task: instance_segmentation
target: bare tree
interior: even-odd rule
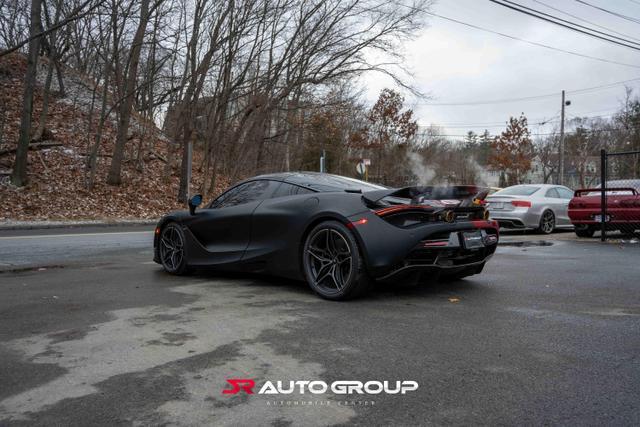
[[[140,15],[139,23],[134,36],[126,70],[123,100],[120,105],[119,116],[116,139],[112,157],[112,160],[107,179],[107,183],[113,185],[119,185],[121,182],[121,171],[125,145],[127,140],[136,87],[136,81],[141,50],[143,41],[151,10],[149,6],[151,0],[141,0]],[[158,0],[153,7],[155,7],[163,0]]]
[[[558,167],[558,154],[559,135],[554,134],[534,142],[534,155],[541,169],[543,181],[546,184],[551,182],[553,176],[557,173]]]
[[[16,186],[22,186],[26,185],[28,180],[27,175],[28,147],[31,140],[31,126],[33,106],[33,99],[36,82],[36,72],[39,48],[40,44],[40,38],[34,36],[40,32],[41,26],[41,18],[42,0],[32,0],[31,5],[29,35],[30,33],[28,52],[27,71],[25,76],[22,112],[19,137],[11,178],[12,184]]]

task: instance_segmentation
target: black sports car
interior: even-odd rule
[[[275,174],[258,176],[236,184],[203,208],[196,210],[203,198],[198,195],[189,200],[189,211],[173,212],[162,218],[155,229],[154,260],[162,265],[166,271],[175,274],[183,274],[196,267],[215,267],[220,269],[267,273],[307,281],[313,290],[322,297],[335,300],[347,299],[361,294],[372,280],[408,280],[417,274],[458,278],[479,273],[496,249],[498,238],[498,224],[487,219],[487,213],[479,201],[487,193],[474,186],[388,188],[349,178],[327,174],[305,172]]]

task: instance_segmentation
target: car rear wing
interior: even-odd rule
[[[458,185],[454,186],[412,186],[401,188],[378,190],[366,192],[362,195],[365,202],[371,205],[378,205],[386,198],[392,198],[396,200],[405,200],[407,204],[417,205],[429,200],[450,201],[454,201],[459,202],[458,207],[474,206],[474,201],[483,200],[489,192],[489,188],[470,185]]]
[[[575,190],[574,195],[576,197],[580,197],[586,193],[602,193],[603,189],[601,188],[588,188],[584,189],[579,189]],[[638,194],[637,190],[631,187],[610,187],[612,188],[607,188],[603,191],[610,192],[624,192],[622,191],[630,192],[634,195]]]

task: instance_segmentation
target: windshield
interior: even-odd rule
[[[529,196],[538,191],[541,187],[538,186],[523,185],[519,186],[515,186],[506,188],[498,191],[491,195],[493,196],[509,195],[520,196]]]

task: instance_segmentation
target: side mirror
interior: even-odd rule
[[[195,213],[196,208],[202,203],[202,196],[201,194],[197,194],[193,196],[188,200],[188,205],[191,216],[192,215],[196,214]]]

